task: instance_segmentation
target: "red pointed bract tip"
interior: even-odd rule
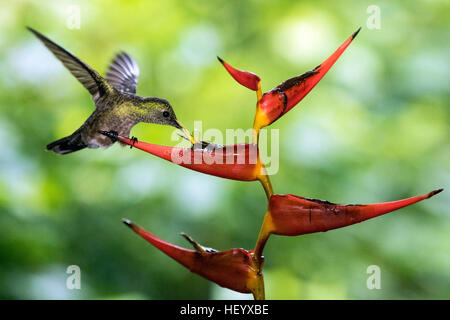
[[[120,136],[114,137],[121,142],[129,145],[161,158],[189,169],[211,175],[234,180],[247,181],[253,181],[257,180],[260,174],[262,165],[258,156],[258,147],[254,144],[241,144],[225,146],[213,150],[203,149],[181,148],[168,146],[164,146],[143,142]]]
[[[426,194],[395,201],[371,204],[362,204],[350,205],[336,204],[321,200],[306,198],[289,194],[285,195],[274,195],[270,198],[267,222],[269,226],[265,226],[269,232],[275,234],[292,236],[317,232],[322,232],[351,225],[394,211],[431,197],[443,190],[439,189]]]
[[[217,57],[218,59],[225,68],[229,73],[237,82],[246,87],[254,91],[257,91],[260,80],[259,76],[251,72],[239,70],[234,68],[224,61],[219,57]]]
[[[248,251],[243,249],[232,249],[224,251],[210,252],[200,252],[183,248],[162,240],[151,233],[124,219],[125,224],[132,228],[132,230],[150,243],[155,247],[191,271],[223,287],[243,293],[251,293],[255,292],[258,281],[257,280],[258,276],[252,260],[252,251]]]
[[[264,94],[260,102],[262,111],[263,111],[267,118],[265,125],[272,123],[291,109],[303,99],[323,77],[346,49],[358,33],[360,29],[351,36],[326,60],[320,65],[313,70],[285,81],[270,91]]]

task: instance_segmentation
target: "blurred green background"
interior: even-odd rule
[[[395,200],[431,191],[439,187],[448,188],[441,195],[397,212],[343,229],[297,237],[272,237],[264,251],[267,299],[450,299],[450,221],[448,212],[450,179],[449,110],[450,13],[447,1],[264,1],[104,1],[2,1],[0,13],[0,226],[0,298],[39,299],[248,299],[252,297],[226,290],[186,270],[127,229],[120,221],[124,216],[169,242],[190,247],[178,234],[183,230],[204,245],[223,250],[235,247],[253,248],[266,207],[265,195],[259,184],[226,180],[192,172],[139,151],[115,145],[107,150],[85,150],[62,157],[44,150],[47,143],[71,133],[92,113],[93,103],[88,93],[34,36],[24,28],[29,25],[48,36],[103,74],[115,53],[124,49],[138,61],[141,71],[137,93],[146,96],[159,96],[170,100],[183,124],[192,129],[194,120],[203,120],[203,129],[251,128],[255,105],[255,94],[234,82],[215,58],[217,54],[236,67],[259,74],[264,91],[319,64],[361,25],[363,30],[327,75],[299,105],[268,129],[280,129],[280,170],[271,178],[276,193],[289,193],[343,203],[368,203]],[[131,132],[141,140],[170,145],[172,128],[139,123]],[[81,269],[81,290],[66,289],[66,267],[77,264]],[[381,290],[369,290],[366,286],[368,265],[381,267]],[[380,7],[382,28],[370,30],[366,25],[372,3]],[[80,9],[80,29],[70,29],[67,25],[74,4]]]

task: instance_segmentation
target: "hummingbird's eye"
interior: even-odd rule
[[[170,115],[168,111],[163,111],[163,117],[167,118],[168,116],[169,118],[169,114]]]

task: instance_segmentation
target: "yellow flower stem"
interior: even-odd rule
[[[265,296],[264,279],[262,273],[260,273],[258,274],[257,283],[255,288],[252,292],[255,301],[256,300],[265,300]]]
[[[254,255],[253,258],[258,271],[258,273],[262,273],[262,268],[264,259],[262,254],[266,243],[270,235],[274,229],[270,213],[270,211],[269,210],[266,214],[258,236],[254,251]]]

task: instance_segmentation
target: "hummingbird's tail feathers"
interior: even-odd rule
[[[124,52],[119,52],[112,61],[110,65],[106,74],[106,79],[108,82],[110,84],[118,90],[122,92],[129,93],[136,93],[136,89],[138,81],[139,72],[139,68],[137,64],[131,56]]]
[[[75,132],[75,133],[71,135],[58,140],[51,143],[46,146],[47,150],[50,150],[58,154],[66,154],[70,153],[86,148],[87,146],[82,140],[81,135],[79,132]]]
[[[109,92],[113,92],[113,88],[108,84],[106,80],[99,75],[96,71],[72,54],[37,31],[29,27],[26,28],[31,32],[52,52],[54,56],[62,62],[62,63],[90,93],[95,101],[100,97]]]

